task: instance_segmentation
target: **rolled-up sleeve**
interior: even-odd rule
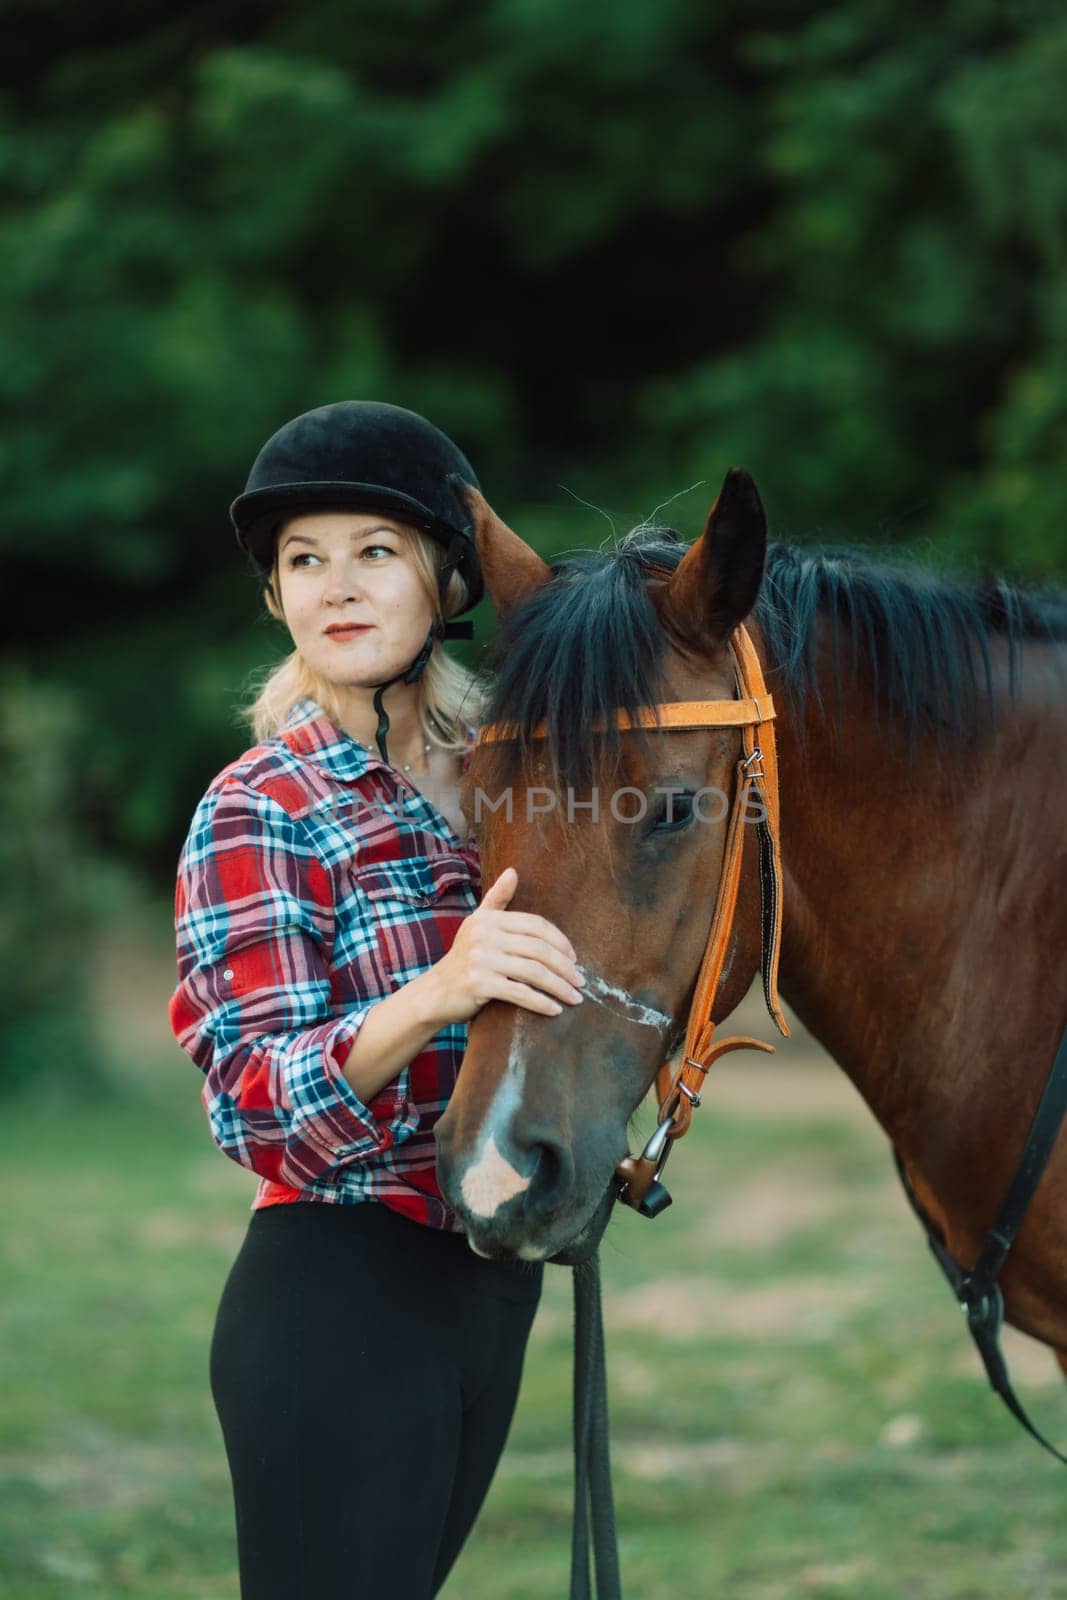
[[[354,1162],[374,1158],[410,1136],[419,1121],[409,1093],[407,1067],[368,1104],[362,1102],[342,1074],[342,1067],[363,1020],[381,995],[358,996],[358,972],[347,973],[343,1003],[329,962],[334,926],[334,888],[329,870],[312,848],[303,824],[270,795],[232,779],[208,791],[197,808],[179,862],[175,906],[179,982],[168,1003],[172,1029],[180,1045],[205,1074],[202,1096],[216,1144],[235,1161],[274,1182],[300,1188]]]

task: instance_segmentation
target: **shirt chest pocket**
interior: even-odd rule
[[[448,952],[462,921],[478,904],[467,863],[457,854],[443,852],[428,856],[412,856],[353,867],[351,874],[353,887],[362,904],[365,916],[374,923],[379,957],[394,986],[398,987],[436,963]]]

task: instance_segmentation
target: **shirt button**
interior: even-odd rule
[[[232,980],[234,976],[233,968],[229,968],[224,969],[223,976],[225,980]]]

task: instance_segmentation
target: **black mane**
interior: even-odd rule
[[[995,638],[1008,642],[1010,685],[1015,683],[1020,646],[1026,640],[1067,640],[1067,594],[1019,587],[997,578],[975,583],[938,574],[912,560],[880,558],[853,546],[798,547],[776,542],[769,546],[765,578],[754,615],[791,707],[797,711],[810,698],[835,721],[844,674],[865,672],[889,735],[903,734],[909,748],[924,734],[960,739],[992,726],[994,702],[990,647]],[[579,552],[553,565],[555,577],[502,621],[491,650],[489,702],[484,720],[510,722],[518,731],[518,744],[494,746],[500,763],[492,778],[501,782],[517,754],[524,761],[531,730],[546,719],[551,772],[545,781],[558,789],[584,787],[619,761],[620,735],[610,725],[613,710],[633,711],[663,699],[662,663],[666,640],[646,586],[649,566],[676,568],[688,548],[672,528],[641,524],[611,548]],[[833,681],[824,686],[816,675],[816,622],[828,618]],[[596,739],[589,730],[601,718],[608,730]]]

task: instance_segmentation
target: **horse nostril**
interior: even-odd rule
[[[567,1194],[573,1181],[573,1163],[569,1151],[558,1142],[541,1140],[529,1146],[535,1160],[531,1181],[525,1196],[525,1208],[528,1217],[543,1215],[553,1210]]]

